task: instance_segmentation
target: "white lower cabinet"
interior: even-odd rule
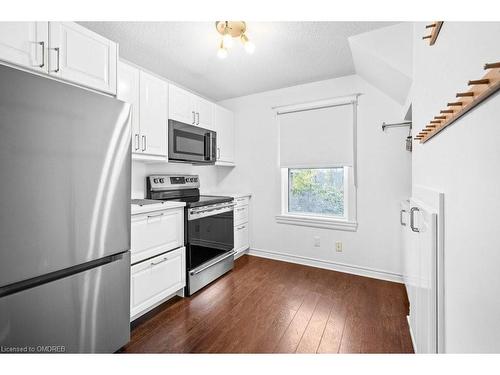
[[[186,274],[184,239],[184,207],[178,207],[144,213],[133,214],[131,220],[131,321],[163,302],[186,285]]]
[[[157,254],[183,246],[184,242],[184,208],[173,209],[142,214],[133,215],[131,222],[131,260],[132,264],[151,257]]]
[[[134,265],[131,268],[131,321],[148,311],[185,286],[185,248],[181,247]]]
[[[236,253],[235,256],[237,257],[241,255],[250,247],[249,240],[249,196],[236,196],[234,200],[236,205],[234,208],[234,249]]]

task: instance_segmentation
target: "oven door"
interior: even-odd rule
[[[169,120],[168,129],[168,139],[169,143],[168,152],[169,161],[184,162],[204,164],[214,164],[216,157],[216,133],[210,130],[190,125],[173,120]]]
[[[186,258],[188,276],[187,289],[188,295],[192,294],[228,271],[233,268],[234,256],[234,203],[229,203],[206,207],[189,209],[187,216],[187,260]]]

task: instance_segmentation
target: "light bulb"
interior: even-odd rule
[[[224,47],[227,48],[231,48],[233,44],[233,40],[232,36],[228,33],[226,33],[223,35],[223,39]]]
[[[244,47],[247,53],[252,54],[254,53],[255,49],[255,44],[250,41],[249,41],[244,44]]]
[[[255,44],[251,42],[245,34],[242,34],[241,36],[241,40],[247,53],[252,54],[254,53],[255,49]]]

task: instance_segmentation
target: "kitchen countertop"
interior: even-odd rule
[[[162,201],[158,200],[157,203],[142,205],[131,203],[131,215],[137,214],[169,209],[182,208],[186,205],[184,202]]]

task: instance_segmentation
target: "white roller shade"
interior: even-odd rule
[[[353,103],[347,104],[324,108],[285,113],[278,115],[280,131],[280,164],[282,168],[354,166],[354,132]]]

